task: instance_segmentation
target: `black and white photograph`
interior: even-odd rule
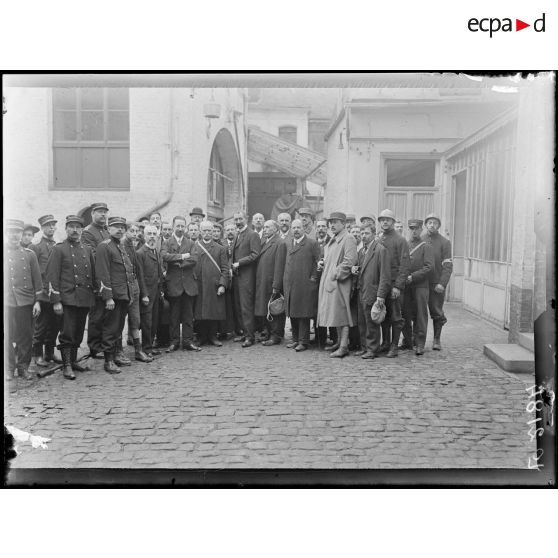
[[[554,251],[554,73],[394,72],[352,74],[131,74],[4,74],[3,81],[4,311],[4,424],[15,445],[6,478],[7,484],[130,482],[135,472],[157,472],[166,483],[165,472],[299,471],[304,482],[312,482],[313,471],[337,483],[345,472],[433,473],[428,482],[483,479],[498,484],[517,473],[520,484],[553,482],[555,438]]]

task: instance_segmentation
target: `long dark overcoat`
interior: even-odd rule
[[[276,234],[263,245],[258,260],[256,276],[255,316],[266,316],[268,311],[268,303],[272,294],[273,289],[283,292],[283,279],[287,247],[278,234]]]
[[[195,307],[195,320],[224,320],[226,316],[225,294],[217,296],[217,290],[219,286],[226,287],[228,283],[229,267],[227,252],[226,248],[214,241],[206,244],[199,240],[196,244],[198,256],[198,260],[195,273],[198,284],[198,294]],[[215,264],[201,247],[202,246],[209,253],[215,262]]]
[[[286,315],[293,318],[311,318],[316,316],[318,300],[318,280],[317,263],[320,258],[320,250],[317,241],[305,236],[300,242],[294,246],[292,241],[287,244],[287,252],[283,284],[284,288]]]

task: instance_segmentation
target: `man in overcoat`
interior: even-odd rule
[[[160,252],[157,247],[157,243],[158,237],[156,225],[147,225],[144,230],[145,244],[141,246],[137,252],[137,259],[145,290],[144,295],[147,299],[147,303],[140,306],[140,320],[143,353],[151,357],[162,354],[159,350],[153,347],[153,339],[158,326],[159,308],[160,299],[162,295],[162,286],[164,278],[163,271],[163,264]]]
[[[317,321],[319,326],[330,327],[336,327],[338,332],[337,343],[325,349],[332,351],[331,357],[338,358],[346,356],[349,352],[348,347],[349,328],[354,324],[351,314],[350,303],[352,284],[352,268],[357,262],[356,240],[348,232],[345,228],[346,215],[341,212],[333,212],[328,219],[332,238],[325,247],[324,254],[324,263],[320,268],[322,272],[319,288],[319,295]]]
[[[316,238],[320,251],[320,260],[323,260],[324,256],[325,247],[332,237],[328,233],[328,225],[326,219],[318,219],[316,222]],[[327,343],[328,333],[329,333],[332,344],[334,344],[337,340],[337,328],[329,328],[317,326],[317,321],[315,315],[313,318],[315,327],[318,345],[319,348],[325,348]]]
[[[429,276],[434,264],[433,254],[431,245],[421,238],[423,227],[423,221],[419,219],[410,219],[407,224],[411,235],[408,241],[410,261],[409,275],[406,282],[405,293],[403,301],[403,316],[405,323],[403,329],[403,341],[402,348],[410,349],[414,348],[417,356],[424,354],[424,347],[427,333],[428,319]]]
[[[293,239],[287,246],[287,253],[283,283],[285,292],[285,311],[291,322],[292,334],[292,341],[285,346],[289,348],[293,348],[298,352],[307,350],[309,344],[310,330],[310,319],[317,314],[318,292],[318,262],[320,258],[320,250],[317,242],[304,233],[302,220],[295,219],[292,223],[291,228]]]
[[[267,320],[269,300],[283,293],[283,279],[287,246],[279,237],[279,226],[275,221],[269,220],[264,223],[263,230],[263,243],[257,264],[256,275],[255,316],[260,318],[268,334],[268,339],[261,343],[265,346],[280,344],[284,336],[285,320],[285,314],[271,316],[271,321]]]
[[[201,236],[196,243],[198,259],[195,272],[198,286],[198,293],[195,308],[195,320],[199,327],[200,345],[207,343],[219,347],[223,345],[217,338],[218,325],[220,320],[224,320],[226,316],[225,291],[229,278],[229,267],[226,249],[213,239],[214,225],[208,221],[201,221],[200,226],[200,232]]]
[[[166,352],[172,352],[180,349],[180,326],[182,325],[183,350],[196,351],[202,350],[193,341],[193,314],[195,298],[198,293],[198,287],[195,275],[195,269],[198,259],[198,252],[193,241],[185,237],[186,224],[185,218],[177,215],[173,220],[174,232],[170,239],[163,244],[162,253],[162,259],[167,265],[167,272],[165,280],[170,307],[170,328],[171,344]]]
[[[372,359],[378,356],[380,345],[381,333],[380,326],[371,320],[371,309],[376,301],[385,303],[385,299],[389,295],[391,287],[390,262],[389,253],[375,236],[375,227],[367,224],[363,229],[363,238],[366,238],[365,245],[367,246],[358,273],[360,311],[361,326],[365,331],[365,351],[360,357],[364,359]]]
[[[88,313],[95,300],[94,287],[95,260],[89,247],[81,243],[81,238],[84,222],[82,218],[76,215],[70,215],[66,217],[65,228],[67,239],[53,247],[46,269],[46,279],[50,298],[55,314],[61,317],[61,331],[59,337],[59,349],[62,356],[64,377],[71,380],[75,379],[75,371],[83,372],[88,371],[90,367],[77,363],[78,350],[83,339]]]
[[[35,252],[39,265],[43,282],[43,291],[40,296],[41,311],[35,323],[33,338],[33,354],[36,364],[43,367],[48,366],[50,362],[59,363],[63,362],[55,357],[54,352],[56,341],[61,325],[61,318],[55,314],[46,289],[46,270],[49,257],[56,243],[54,237],[57,221],[53,215],[44,215],[38,218],[42,233],[42,239],[36,244],[32,244],[29,248]]]
[[[245,212],[235,212],[234,219],[237,230],[237,234],[233,245],[232,258],[233,282],[235,310],[241,321],[243,332],[243,337],[234,338],[237,341],[243,341],[242,347],[249,347],[254,344],[255,332],[254,308],[256,263],[261,249],[261,243],[259,235],[247,227],[247,218]]]

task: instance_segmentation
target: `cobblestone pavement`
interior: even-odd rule
[[[508,335],[454,305],[447,305],[449,324],[444,330],[442,352],[432,352],[430,336],[423,358],[403,351],[398,358],[366,361],[354,356],[330,360],[328,353],[311,350],[299,354],[282,346],[241,348],[239,343],[227,342],[223,348],[205,347],[202,353],[178,352],[162,356],[150,364],[135,364],[114,377],[102,371],[102,361],[94,361],[95,370],[80,374],[75,382],[64,380],[60,372],[9,395],[5,405],[5,422],[26,431],[53,439],[45,450],[21,443],[14,467],[220,468],[225,467],[382,468],[526,468],[535,443],[529,441],[526,385],[534,380],[505,373],[482,354],[484,342],[505,342]]]

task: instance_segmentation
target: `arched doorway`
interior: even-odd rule
[[[233,137],[227,129],[223,128],[216,135],[212,148],[208,168],[207,191],[207,211],[209,220],[224,221],[232,217],[234,212],[243,208],[242,180],[238,155]]]

